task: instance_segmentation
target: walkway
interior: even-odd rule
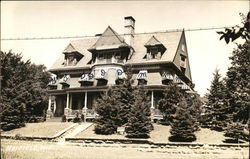
[[[86,129],[94,123],[83,123],[81,124],[80,124],[68,131],[63,135],[62,135],[58,141],[59,146],[60,145],[64,145],[65,143],[65,138],[68,138],[73,137],[77,134]]]

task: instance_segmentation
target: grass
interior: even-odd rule
[[[119,147],[85,147],[74,145],[58,145],[52,142],[23,141],[17,140],[3,139],[1,147],[1,158],[4,159],[59,159],[96,159],[158,159],[166,158],[170,159],[191,158],[203,159],[218,158],[225,159],[240,158],[247,159],[249,155],[248,148],[245,148],[237,151],[232,149],[220,150],[202,150],[204,149],[195,150],[183,147],[179,147],[175,149],[153,149],[149,148],[145,149],[141,148],[125,147],[127,148]],[[202,153],[209,151],[211,153]],[[185,154],[181,152],[190,152]],[[195,154],[194,152],[199,152],[199,154]]]
[[[95,134],[94,129],[94,123],[93,125],[89,127],[85,130],[79,133],[74,137],[79,138],[89,138],[104,139],[126,139],[125,135],[121,135],[117,134],[107,135]]]
[[[2,132],[1,135],[4,136],[13,136],[18,135],[26,137],[51,137],[55,135],[61,131],[62,131],[72,125],[73,123],[52,122],[51,122],[45,122],[41,123],[27,123],[25,127],[20,128],[9,131]]]
[[[224,137],[223,132],[212,131],[212,130],[205,128],[201,128],[201,130],[194,133],[196,134],[197,140],[192,143],[205,143],[222,144],[226,137]],[[150,138],[148,138],[154,141],[152,142],[157,142],[164,143],[171,142],[167,139],[171,136],[170,131],[171,127],[169,126],[162,125],[156,124],[152,124],[154,125],[154,129],[150,134]],[[94,124],[87,129],[79,133],[74,137],[79,138],[88,138],[107,139],[126,139],[125,135],[114,134],[110,135],[105,135],[95,134],[94,129]]]

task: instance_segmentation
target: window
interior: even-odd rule
[[[138,79],[138,85],[147,85],[147,80],[143,79]]]
[[[62,89],[66,89],[69,88],[69,85],[62,85]]]
[[[107,63],[111,63],[112,55],[112,53],[106,53],[105,58]]]
[[[181,46],[181,50],[184,51],[185,51],[185,45],[183,43]]]
[[[100,59],[100,60],[104,59],[104,54],[103,53],[99,53],[98,55],[98,59]]]
[[[84,81],[82,82],[81,83],[81,87],[84,86],[93,86],[93,82],[88,81]]]
[[[172,81],[168,80],[162,80],[162,84],[164,85],[168,85],[172,83]]]
[[[158,47],[152,47],[150,50],[151,55],[152,59],[155,59],[157,57],[158,51]]]
[[[98,79],[97,86],[103,86],[107,85],[107,80],[103,79]]]
[[[121,85],[125,82],[124,81],[123,79],[118,79],[114,82],[116,82],[116,85]]]
[[[121,52],[116,52],[115,55],[115,59],[121,59]]]
[[[184,61],[185,63],[186,57],[182,56],[181,56],[181,61]]]

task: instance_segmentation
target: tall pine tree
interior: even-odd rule
[[[100,134],[114,134],[116,131],[117,127],[118,127],[123,124],[121,123],[119,117],[118,119],[118,114],[120,103],[116,98],[119,98],[119,95],[113,93],[113,90],[110,88],[106,93],[102,93],[104,94],[98,99],[97,100],[95,107],[98,114],[98,117],[96,118],[95,133]]]
[[[188,142],[196,140],[196,137],[194,133],[197,129],[195,124],[196,120],[195,120],[194,116],[191,115],[191,113],[194,109],[188,105],[186,98],[182,97],[184,98],[181,98],[181,102],[179,102],[177,107],[175,115],[173,116],[173,120],[171,123],[171,128],[170,132],[172,136],[168,139],[170,139],[170,141]]]
[[[131,73],[127,70],[127,78],[123,80],[123,82],[119,85],[113,86],[109,88],[109,90],[98,99],[95,107],[99,116],[96,120],[95,132],[99,134],[112,134],[116,132],[117,128],[117,127],[125,125],[128,122],[129,114],[131,107],[134,101],[133,90],[131,83],[132,83]]]
[[[192,94],[184,93],[185,99],[186,97],[187,104],[190,110],[190,114],[194,121],[195,121],[194,124],[195,131],[198,131],[199,129],[201,118],[201,107],[202,103],[200,99],[198,94]]]
[[[211,84],[208,95],[208,101],[207,105],[209,106],[211,115],[212,118],[210,122],[211,124],[210,128],[219,131],[221,131],[225,129],[227,125],[227,123],[229,119],[229,114],[227,113],[228,109],[226,100],[225,99],[226,93],[226,89],[224,84],[222,80],[221,79],[221,75],[220,75],[218,70],[216,68],[214,75],[214,77]]]
[[[163,113],[164,123],[168,125],[172,120],[176,110],[176,106],[180,101],[183,96],[183,94],[180,89],[176,84],[172,83],[166,87],[166,88],[163,93],[163,98],[160,99],[158,103],[158,107],[161,112]]]
[[[226,98],[228,101],[230,109],[229,113],[233,115],[233,119],[234,123],[236,121],[241,122],[245,124],[249,119],[249,114],[250,96],[249,91],[250,93],[250,81],[249,83],[250,75],[250,41],[248,40],[243,44],[238,44],[238,48],[233,51],[231,59],[231,68],[230,66],[227,73],[226,84],[227,90],[228,93]]]
[[[42,116],[43,111],[46,106],[47,101],[46,86],[49,81],[49,74],[45,70],[46,68],[42,65],[36,65],[32,64],[28,61],[24,62],[21,55],[15,54],[10,51],[9,53],[2,52],[0,53],[2,70],[1,71],[3,77],[2,81],[1,100],[1,128],[4,130],[8,130],[24,126],[24,122],[29,120],[30,116]]]
[[[143,86],[141,86],[139,87],[133,91],[134,97],[135,98],[130,110],[129,115],[128,122],[126,125],[126,129],[127,137],[136,138],[148,138],[150,132],[153,128],[151,121],[150,101],[149,97],[147,94],[147,92]]]

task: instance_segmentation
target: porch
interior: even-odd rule
[[[96,112],[94,102],[95,104],[97,98],[101,96],[101,92],[90,92],[86,91],[84,92],[67,92],[63,94],[51,94],[49,97],[49,102],[47,112],[47,119],[49,119],[55,117],[61,117],[65,115],[67,121],[71,120],[76,117],[82,118],[80,117],[84,116],[84,121],[89,120],[91,120],[95,119],[98,114]],[[160,120],[164,119],[162,114],[158,109],[157,107],[159,99],[162,97],[162,92],[158,90],[150,90],[149,93],[151,97],[151,117],[152,121]]]
[[[94,103],[100,94],[100,92],[66,92],[66,94],[62,94],[52,95],[49,96],[49,100],[47,112],[47,119],[49,119],[55,117],[61,117],[65,115],[67,121],[71,120],[76,117],[80,117],[78,118],[84,117],[84,121],[89,120],[93,120],[96,116],[97,114],[94,107]]]

